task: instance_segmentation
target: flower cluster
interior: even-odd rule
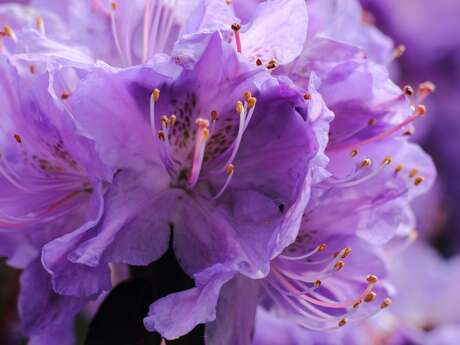
[[[201,324],[206,324],[205,344],[252,344],[256,315],[279,318],[299,329],[320,332],[358,323],[391,306],[393,289],[386,283],[388,246],[402,248],[413,238],[414,217],[410,205],[411,199],[427,191],[436,176],[431,160],[418,145],[407,141],[416,120],[426,114],[423,95],[415,100],[390,80],[386,66],[398,53],[391,41],[372,26],[362,21],[362,10],[356,0],[87,0],[77,1],[35,0],[0,5],[0,253],[13,266],[23,269],[19,305],[22,327],[31,344],[72,344],[74,317],[90,302],[111,289],[117,265],[146,266],[162,257],[171,247],[184,272],[194,279],[194,287],[153,300],[143,322],[146,330],[158,332],[166,342],[185,335]]]

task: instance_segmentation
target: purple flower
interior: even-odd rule
[[[50,344],[55,335],[61,335],[62,344],[70,337],[72,317],[86,302],[87,298],[71,297],[72,293],[62,289],[59,277],[51,276],[41,267],[40,256],[43,246],[65,234],[92,227],[100,220],[103,208],[103,194],[106,188],[106,181],[110,181],[112,173],[98,158],[92,140],[79,133],[66,107],[62,97],[48,91],[50,84],[71,81],[51,72],[38,74],[33,78],[21,78],[9,59],[1,56],[1,101],[2,107],[0,179],[2,186],[0,212],[0,254],[7,257],[11,265],[25,269],[21,282],[20,312],[25,331],[34,339],[48,339]],[[110,286],[110,279],[103,282],[107,290]],[[65,273],[79,275],[80,270]]]
[[[95,140],[97,151],[104,162],[118,171],[113,184],[107,194],[106,210],[99,224],[85,233],[71,234],[47,245],[43,252],[43,263],[55,274],[69,271],[69,267],[57,258],[67,256],[71,262],[96,268],[106,262],[119,262],[144,266],[156,259],[167,249],[172,229],[176,255],[186,272],[195,276],[197,287],[193,290],[171,296],[154,304],[146,321],[147,328],[158,330],[167,338],[174,338],[189,331],[198,323],[212,320],[220,287],[238,272],[250,277],[264,277],[268,272],[269,260],[293,240],[309,195],[310,173],[319,148],[315,125],[309,121],[304,99],[291,85],[273,78],[266,70],[240,62],[236,53],[216,34],[201,37],[209,42],[207,48],[191,70],[177,65],[177,59],[156,58],[147,66],[116,73],[105,71],[95,72],[82,81],[68,101],[73,115],[82,131]],[[176,308],[174,323],[168,319],[172,308]],[[79,283],[68,282],[69,288]]]

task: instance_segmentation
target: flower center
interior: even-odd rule
[[[252,96],[251,92],[245,92],[243,99],[236,102],[234,111],[230,111],[230,115],[224,112],[225,116],[220,117],[218,111],[212,110],[207,117],[194,116],[194,112],[202,112],[198,108],[198,97],[194,94],[188,94],[184,102],[174,101],[176,114],[160,116],[160,122],[156,117],[156,108],[160,99],[160,90],[156,89],[152,91],[150,106],[150,121],[152,129],[159,141],[162,160],[171,178],[184,187],[190,190],[194,189],[199,181],[211,180],[221,175],[226,175],[225,180],[221,188],[217,190],[213,198],[219,198],[229,185],[234,173],[234,163],[244,135],[253,116],[256,104],[256,98]],[[235,109],[238,116],[238,124],[236,125],[233,116]],[[159,121],[160,127],[156,126]]]

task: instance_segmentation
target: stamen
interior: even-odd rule
[[[188,181],[190,188],[193,188],[197,182],[199,177],[203,162],[206,144],[209,137],[209,121],[201,118],[198,118],[196,121],[197,128],[196,140],[191,172]]]
[[[263,63],[261,59],[259,58],[256,59],[256,64],[257,66],[261,66]]]
[[[363,160],[362,160],[360,164],[359,163],[359,168],[363,169],[367,167],[371,166],[372,162],[372,160],[368,158]]]
[[[376,293],[372,291],[370,292],[365,296],[364,301],[368,303],[371,302],[375,300],[377,295],[376,294]]]
[[[392,300],[389,298],[385,298],[382,302],[380,306],[381,309],[384,309],[388,307],[392,304]]]
[[[240,31],[241,27],[240,24],[236,23],[235,23],[231,25],[232,31],[233,29],[236,44],[237,50],[238,53],[242,53],[242,49]]]
[[[227,178],[223,186],[219,192],[212,198],[215,200],[219,198],[224,192],[227,188],[231,180],[234,173],[234,165],[232,164],[228,164],[226,168]]]
[[[338,324],[339,327],[342,327],[346,325],[348,321],[347,318],[344,318],[340,320]]]
[[[281,255],[278,257],[287,260],[293,260],[297,261],[298,260],[302,260],[307,258],[319,252],[322,252],[326,250],[326,244],[320,244],[320,245],[316,247],[311,251],[303,255],[299,256],[293,256]]]
[[[43,35],[47,34],[46,33],[45,30],[45,26],[43,18],[41,16],[37,16],[36,19],[36,27],[39,32]]]
[[[310,100],[311,98],[311,94],[307,92],[303,95],[304,100]]]
[[[403,55],[406,50],[406,46],[402,44],[400,44],[394,49],[393,54],[393,58],[395,59],[399,58]]]
[[[150,124],[153,131],[154,132],[156,132],[155,117],[155,103],[157,103],[159,99],[160,95],[160,90],[156,88],[152,91],[151,97],[150,108]]]
[[[112,10],[110,14],[112,31],[112,34],[116,48],[120,58],[121,58],[123,64],[126,64],[125,56],[124,56],[119,39],[117,25],[115,15],[116,11],[118,8],[118,6],[116,2],[112,2],[111,4],[111,8]]]

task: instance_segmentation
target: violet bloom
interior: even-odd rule
[[[114,202],[109,205],[99,225],[85,233],[71,234],[49,244],[43,249],[43,263],[54,275],[70,270],[61,257],[68,257],[72,263],[95,268],[108,262],[118,262],[139,265],[147,264],[158,258],[167,249],[172,229],[176,255],[186,272],[195,276],[197,288],[170,296],[154,304],[145,323],[149,329],[158,331],[168,338],[175,338],[191,330],[196,324],[213,320],[215,316],[215,306],[221,286],[239,272],[250,277],[264,277],[268,272],[269,260],[293,240],[305,205],[308,200],[311,171],[319,150],[319,140],[315,124],[323,121],[320,115],[315,123],[308,121],[304,98],[288,83],[278,81],[262,68],[255,68],[239,61],[238,55],[216,34],[203,37],[208,43],[203,54],[190,70],[176,64],[177,60],[158,57],[147,66],[116,73],[101,71],[94,73],[81,82],[68,101],[80,129],[96,140],[96,149],[105,162],[119,171],[107,196]],[[80,284],[68,281],[68,287]]]
[[[72,318],[91,296],[86,298],[74,297],[62,290],[60,280],[50,276],[42,266],[40,254],[43,246],[66,233],[92,227],[99,221],[103,208],[103,195],[107,181],[111,180],[112,171],[99,160],[95,150],[93,141],[79,133],[60,97],[48,91],[51,83],[58,83],[62,81],[51,72],[38,74],[31,78],[21,78],[7,57],[1,56],[1,101],[2,106],[0,178],[1,182],[0,231],[0,254],[7,257],[10,265],[26,269],[21,278],[21,291],[19,309],[24,330],[31,338],[32,343],[66,344],[72,341]],[[108,289],[111,282],[106,280],[102,283]],[[77,270],[67,274],[79,275]]]

